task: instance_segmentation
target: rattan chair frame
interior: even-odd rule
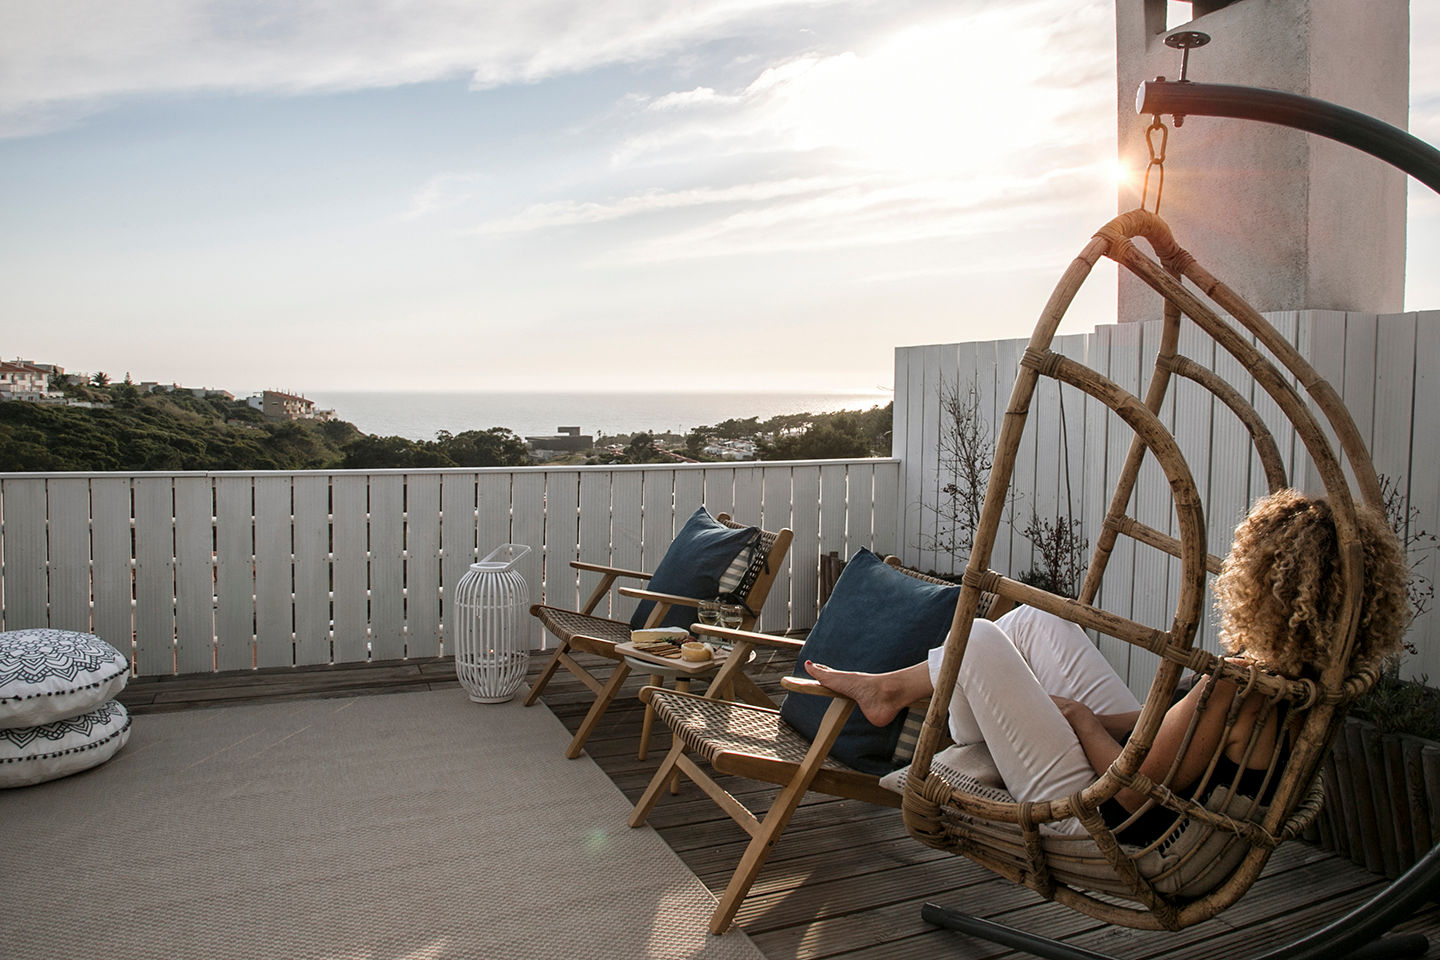
[[[1364,573],[1355,502],[1382,509],[1380,483],[1360,435],[1336,392],[1257,311],[1203,268],[1175,242],[1169,228],[1157,215],[1138,209],[1117,217],[1098,231],[1061,279],[1042,313],[1023,356],[999,437],[983,510],[936,687],[905,791],[903,811],[910,834],[928,845],[961,854],[1043,895],[1105,921],[1137,928],[1179,929],[1211,918],[1239,899],[1259,875],[1275,845],[1298,834],[1318,810],[1318,771],[1346,707],[1376,679],[1372,671],[1346,671],[1355,638]],[[1288,483],[1274,440],[1254,406],[1216,374],[1177,352],[1184,318],[1240,364],[1293,425],[1322,481],[1342,543],[1344,654],[1314,682],[1293,680],[1229,662],[1194,646],[1209,572],[1218,571],[1221,561],[1208,551],[1203,505],[1180,445],[1159,416],[1173,377],[1182,376],[1216,395],[1248,430],[1272,492]],[[1135,730],[1117,760],[1091,786],[1074,795],[1026,803],[1000,802],[927,773],[946,730],[945,708],[955,684],[982,591],[1042,609],[1159,655],[1161,659]],[[1135,433],[1077,600],[1061,597],[1011,579],[988,568],[1032,401],[1043,376],[1100,400]],[[1257,691],[1267,696],[1270,710],[1284,710],[1292,748],[1272,751],[1268,777],[1276,782],[1268,806],[1213,809],[1139,773],[1185,669],[1234,681],[1236,690],[1228,722],[1232,724],[1242,698]],[[1166,302],[1162,338],[1144,399],[1050,348],[1060,321],[1091,269],[1103,256],[1115,261],[1157,291]],[[1204,891],[1163,892],[1155,877],[1143,875],[1136,863],[1150,850],[1123,847],[1098,813],[1098,806],[1126,787],[1239,844],[1244,854]],[[1105,610],[1095,603],[1111,552],[1122,535],[1180,560],[1179,586],[1171,626],[1163,630]],[[1145,458],[1157,461],[1170,485],[1177,538],[1149,527],[1126,514]],[[1078,816],[1093,840],[1074,859],[1057,858],[1040,830],[1044,823]],[[1238,796],[1234,783],[1211,785],[1232,801]],[[1134,238],[1147,240],[1159,262],[1137,248]],[[1268,712],[1254,723],[1256,737]]]

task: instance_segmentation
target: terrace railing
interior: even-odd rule
[[[470,564],[504,541],[533,547],[521,568],[534,600],[573,605],[593,588],[593,574],[577,575],[568,561],[578,559],[652,570],[689,514],[700,504],[770,528],[791,527],[796,536],[760,621],[762,630],[807,628],[816,617],[819,557],[832,550],[846,556],[862,545],[883,553],[897,550],[898,463],[895,459],[730,464],[361,471],[0,474],[0,629],[42,626],[93,632],[132,654],[137,674],[150,675],[437,656],[447,653],[446,596]],[[540,630],[527,623],[532,648],[544,645]],[[612,613],[627,617],[630,601],[620,599]]]

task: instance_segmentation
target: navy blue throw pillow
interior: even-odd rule
[[[960,586],[942,586],[917,580],[889,566],[869,550],[861,548],[846,565],[800,653],[793,675],[809,678],[803,667],[807,659],[838,669],[877,673],[903,668],[924,660],[929,650],[944,643],[959,596]],[[857,709],[853,711],[831,751],[832,757],[862,772],[883,776],[894,768],[892,759],[906,716],[905,710],[884,728],[873,725]],[[790,692],[781,706],[781,718],[812,740],[831,698]]]
[[[698,599],[713,599],[718,595],[720,579],[738,554],[758,537],[759,531],[754,527],[731,528],[719,522],[701,505],[689,519],[674,540],[652,575],[646,589],[656,592]],[[688,627],[697,621],[694,607],[677,606],[671,608],[657,626]],[[630,619],[631,629],[643,629],[653,607],[653,601],[641,600]]]

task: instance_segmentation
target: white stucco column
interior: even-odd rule
[[[1262,311],[1328,309],[1397,312],[1403,308],[1405,253],[1406,176],[1382,161],[1328,139],[1265,123],[1193,116],[1170,132],[1161,215],[1172,224],[1178,241],[1204,265]],[[1270,88],[1329,101],[1366,113],[1403,129],[1408,117],[1409,2],[1400,0],[1196,0],[1194,21],[1184,27],[1210,34],[1211,43],[1190,53],[1189,80]],[[1144,132],[1152,118],[1134,113],[1138,83],[1159,76],[1179,80],[1181,52],[1164,46],[1167,0],[1116,0],[1118,81],[1117,102],[1120,159],[1140,175],[1150,159]],[[1122,323],[1157,316],[1160,302],[1150,290],[1121,270],[1118,314]],[[1132,209],[1140,203],[1140,178],[1120,190],[1118,210]]]

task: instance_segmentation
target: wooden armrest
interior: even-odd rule
[[[845,695],[825,686],[813,678],[807,677],[786,676],[781,678],[781,685],[786,689],[792,692],[847,699]]]
[[[775,635],[700,624],[696,624],[690,630],[697,635],[711,637],[724,641],[734,643],[744,642],[756,646],[763,646],[787,650],[800,651],[804,641]]]
[[[653,577],[651,573],[636,571],[575,560],[571,560],[570,564],[574,569],[604,574],[608,574],[619,577],[627,577],[647,580]]]
[[[645,600],[649,600],[659,603],[666,603],[672,606],[681,606],[696,607],[700,601],[695,598],[666,594],[635,587],[619,587],[616,591],[624,596]]]

